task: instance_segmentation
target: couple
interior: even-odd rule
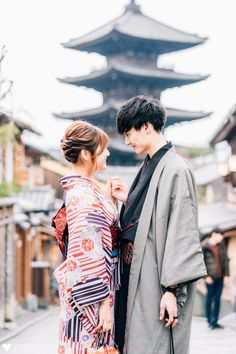
[[[66,348],[70,348],[68,353],[81,354],[90,353],[98,337],[102,333],[104,343],[111,347],[116,342],[122,354],[170,354],[170,328],[174,328],[173,333],[176,354],[188,354],[190,331],[196,280],[206,275],[205,267],[198,234],[196,190],[193,175],[189,166],[176,152],[172,144],[166,140],[162,133],[166,118],[165,110],[158,99],[138,95],[126,102],[117,113],[117,122],[118,132],[124,135],[125,141],[138,154],[145,153],[146,157],[129,191],[119,177],[112,177],[108,182],[106,194],[93,180],[94,174],[106,168],[106,160],[109,155],[107,148],[109,139],[104,131],[86,122],[78,121],[70,125],[66,131],[61,146],[66,160],[72,163],[73,170],[71,175],[59,180],[65,191],[66,218],[68,225],[68,241],[65,261],[55,270],[55,275],[58,280],[61,304],[60,337],[59,353],[67,353]],[[123,203],[119,216],[115,206],[117,199]],[[119,224],[121,228],[118,243],[116,230]]]

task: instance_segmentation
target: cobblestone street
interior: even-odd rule
[[[9,353],[10,354],[57,354],[57,341],[58,319],[58,309],[53,309],[48,314],[48,316],[34,325],[31,325],[28,329],[0,345],[0,353],[3,354]],[[236,334],[235,330],[231,328],[227,328],[223,330],[209,330],[204,319],[202,318],[195,317],[193,321],[191,344],[191,350],[190,354],[236,354]],[[235,316],[231,315],[233,319],[235,322]],[[232,318],[230,322],[232,325]]]

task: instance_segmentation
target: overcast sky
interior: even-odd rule
[[[101,95],[92,90],[79,88],[57,82],[58,77],[85,75],[93,68],[103,65],[104,59],[98,55],[82,53],[72,50],[63,48],[60,43],[65,42],[72,38],[78,37],[120,15],[129,1],[123,0],[0,0],[0,45],[6,44],[8,50],[3,69],[6,76],[14,81],[13,98],[9,97],[4,104],[14,112],[22,116],[43,133],[42,143],[46,146],[57,146],[65,128],[69,122],[53,118],[52,112],[62,112],[77,111],[98,106],[102,103]],[[209,38],[205,44],[185,51],[166,55],[160,58],[159,64],[163,66],[172,67],[177,71],[189,73],[210,74],[209,78],[202,82],[180,88],[166,90],[162,97],[163,103],[171,107],[193,110],[214,111],[212,117],[200,122],[189,123],[167,129],[167,137],[176,143],[186,145],[205,145],[219,126],[228,111],[236,102],[236,52],[235,48],[236,36],[236,0],[137,0],[144,13],[175,28]]]

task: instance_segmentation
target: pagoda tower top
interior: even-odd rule
[[[140,6],[133,0],[131,0],[129,4],[127,5],[123,14],[118,17],[88,33],[77,38],[72,39],[63,44],[64,47],[87,52],[95,52],[105,56],[111,56],[131,51],[135,53],[140,52],[144,52],[148,55],[157,56],[167,53],[186,49],[204,43],[206,39],[197,35],[184,32],[164,24],[155,19],[146,16],[141,10]]]
[[[131,0],[129,4],[125,7],[125,12],[128,11],[139,12],[139,13],[141,12],[140,7],[141,6],[137,5],[135,0]]]

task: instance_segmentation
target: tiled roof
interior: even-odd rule
[[[82,50],[87,50],[92,49],[94,44],[98,45],[103,42],[108,38],[113,37],[115,42],[117,36],[122,35],[128,36],[131,44],[132,38],[150,41],[174,43],[178,43],[181,49],[181,44],[183,47],[189,47],[203,43],[206,39],[194,34],[190,34],[176,29],[145,15],[140,11],[133,11],[132,8],[128,8],[122,15],[85,35],[78,38],[72,39],[63,45],[68,48],[72,48]]]

